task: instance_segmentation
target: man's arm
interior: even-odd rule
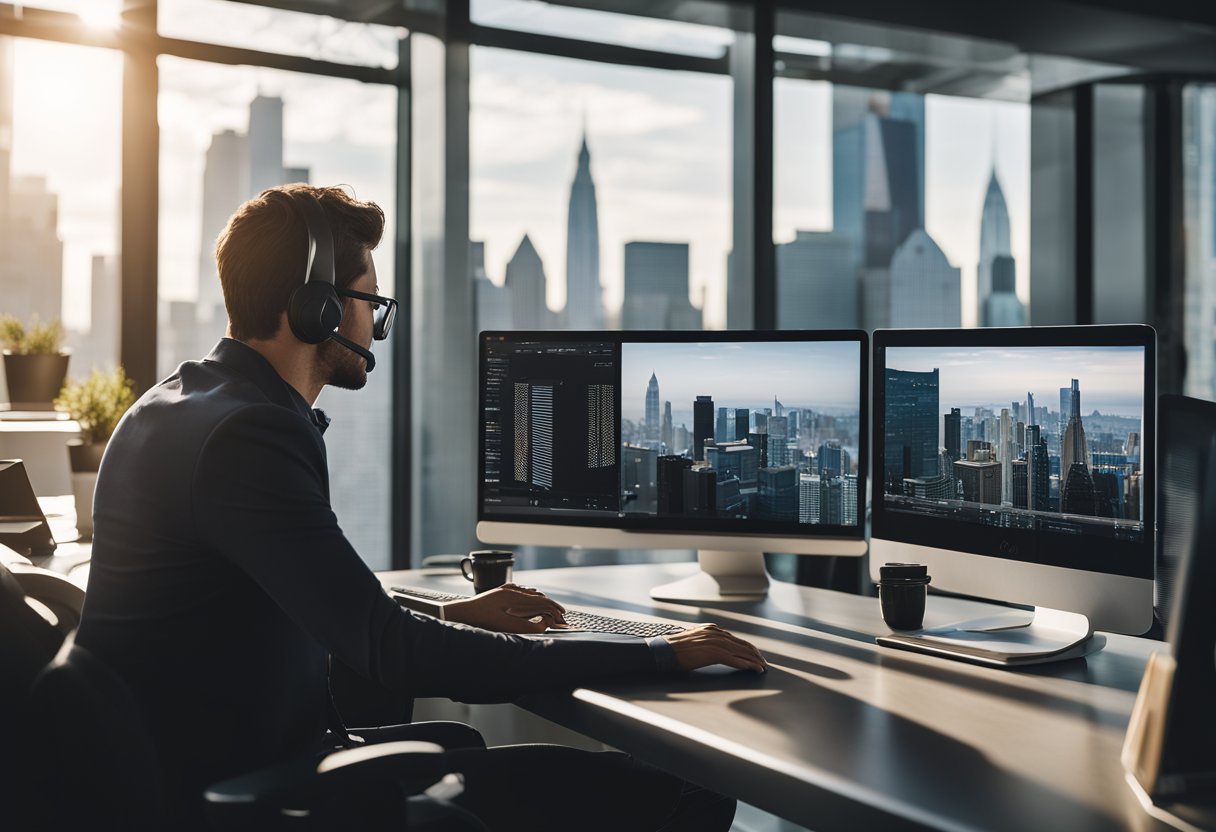
[[[309,635],[353,669],[401,693],[416,696],[440,695],[471,702],[505,701],[523,693],[612,677],[656,673],[655,661],[645,642],[532,640],[439,621],[401,609],[385,592],[342,533],[325,493],[325,459],[315,429],[302,417],[273,404],[245,406],[220,425],[204,445],[193,479],[194,520],[199,534],[209,545],[249,575]]]

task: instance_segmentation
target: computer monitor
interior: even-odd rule
[[[1056,660],[1099,649],[1104,640],[1091,637],[1095,629],[1140,634],[1152,623],[1154,543],[1155,332],[1145,325],[874,332],[872,576],[885,561],[927,563],[934,588],[1035,607],[1031,623],[1011,628],[1008,619],[961,623],[883,639],[879,642],[1000,665]]]
[[[655,588],[650,595],[661,600],[700,601],[757,599],[768,591],[763,552],[859,556],[865,554],[867,335],[859,331],[778,332],[691,332],[485,332],[480,339],[479,539],[490,544],[696,549],[701,570],[690,579]]]

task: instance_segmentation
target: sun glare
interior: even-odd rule
[[[82,23],[91,28],[109,31],[115,31],[121,26],[121,11],[114,6],[105,4],[91,4],[78,14]]]

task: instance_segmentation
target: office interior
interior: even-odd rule
[[[215,238],[236,206],[265,188],[292,182],[343,185],[386,211],[385,237],[373,254],[381,291],[401,304],[393,337],[375,345],[379,365],[364,391],[325,390],[317,404],[334,420],[326,435],[334,510],[369,568],[393,576],[453,573],[460,557],[478,548],[478,332],[487,330],[766,331],[1146,324],[1156,329],[1156,392],[1216,400],[1216,6],[1179,0],[1060,0],[989,4],[815,0],[454,0],[36,0],[0,4],[0,313],[64,323],[72,379],[122,366],[139,394],[222,338],[227,321],[213,259]],[[1167,636],[1160,615],[1147,632],[1111,637],[1108,668],[1093,656],[1043,674],[968,668],[939,659],[865,659],[870,675],[804,662],[799,672],[847,691],[850,678],[881,688],[887,671],[1005,697],[1014,711],[1100,710],[1096,733],[1064,733],[1111,759],[1083,775],[1101,807],[1025,776],[1007,793],[1040,798],[1043,828],[1181,828],[1130,797],[1117,760],[1145,664]],[[833,637],[874,646],[862,609],[881,625],[870,559],[766,554],[774,598],[817,598]],[[75,424],[49,413],[38,419],[0,408],[0,458],[24,457],[35,492],[62,527],[77,511],[63,448]],[[472,721],[495,741],[553,740],[602,749],[615,724],[553,703],[538,709],[428,702],[414,712]],[[577,570],[628,566],[665,572],[697,559],[693,549],[548,547],[528,542],[515,548],[516,568],[545,590],[544,570],[562,570],[552,588],[582,596]],[[842,808],[822,782],[807,794],[826,803],[822,829],[866,818],[883,827],[1006,828],[1000,805],[949,811],[949,795],[920,814],[861,800]],[[736,831],[819,829],[793,805],[805,773],[776,765],[769,787],[740,787]],[[873,752],[905,765],[917,746],[936,747],[896,702],[870,703],[868,731],[892,731]],[[48,565],[87,592],[88,547],[64,545]],[[1018,740],[1016,725],[983,739],[982,756]],[[681,766],[646,737],[636,753]],[[821,449],[818,434],[803,447],[809,465]],[[852,663],[859,646],[824,653]],[[734,708],[767,728],[765,711]],[[932,604],[971,603],[931,593]]]

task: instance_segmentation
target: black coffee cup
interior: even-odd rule
[[[473,583],[476,595],[498,587],[511,581],[514,559],[513,552],[504,550],[480,550],[472,552],[460,562],[461,571],[465,578]]]
[[[924,564],[888,563],[880,567],[879,596],[882,616],[887,625],[894,630],[916,630],[922,627],[927,595],[927,587],[931,579]]]

